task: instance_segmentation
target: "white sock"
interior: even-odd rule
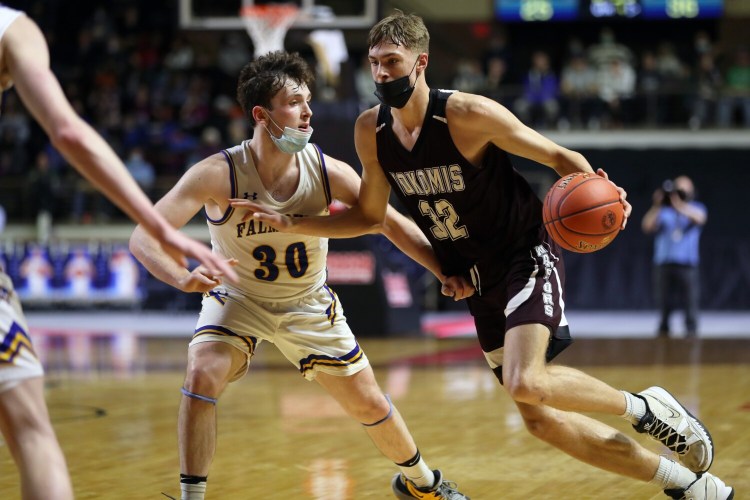
[[[679,489],[684,490],[697,479],[697,475],[685,467],[662,456],[660,460],[659,466],[654,477],[650,482],[655,484],[663,490],[670,489]]]
[[[637,425],[646,413],[647,410],[646,403],[643,399],[632,394],[626,391],[621,391],[625,398],[626,406],[625,413],[620,416],[627,420],[633,425]]]
[[[420,452],[417,450],[417,454],[410,460],[401,464],[397,464],[403,474],[420,488],[429,488],[435,485],[435,477],[433,471],[430,469],[422,458]]]
[[[180,482],[181,492],[181,500],[204,500],[207,485],[206,481],[202,481],[193,484]]]

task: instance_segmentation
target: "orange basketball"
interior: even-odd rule
[[[543,218],[546,230],[561,247],[572,252],[589,253],[602,249],[610,243],[619,232],[624,216],[623,206],[619,198],[619,194],[613,184],[599,175],[591,173],[575,173],[561,178],[552,186],[545,197],[543,209]]]

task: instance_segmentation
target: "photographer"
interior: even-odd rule
[[[655,233],[654,260],[654,289],[660,311],[659,336],[669,337],[669,318],[673,308],[673,298],[680,297],[685,313],[686,336],[692,337],[696,336],[700,289],[699,274],[699,242],[703,226],[707,219],[707,210],[703,204],[694,200],[694,188],[692,180],[686,176],[680,176],[673,180],[666,180],[661,187],[654,192],[652,206],[643,217],[642,224],[643,231],[648,234]]]

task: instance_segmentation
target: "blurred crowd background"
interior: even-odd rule
[[[717,19],[655,22],[510,24],[494,23],[429,23],[433,36],[429,82],[433,87],[450,88],[487,95],[508,107],[528,124],[541,130],[577,130],[750,128],[750,46],[722,40]],[[25,9],[42,27],[51,47],[53,68],[75,108],[115,147],[143,188],[155,197],[163,193],[187,167],[206,155],[248,138],[248,128],[234,97],[237,72],[253,57],[253,44],[244,31],[180,31],[175,1],[114,0],[109,2],[24,0],[7,4]],[[0,133],[0,174],[4,179],[0,196],[10,218],[32,221],[40,209],[77,223],[121,217],[72,172],[20,104],[17,96],[11,91],[5,97]],[[366,56],[366,30],[349,30],[345,33],[348,51],[335,80],[319,76],[315,96],[319,122],[334,116],[338,121],[354,120],[361,109],[377,104]],[[286,49],[300,52],[315,67],[316,54],[305,32],[294,30],[287,36]],[[356,158],[347,150],[344,157],[356,167]]]
[[[397,7],[423,15],[432,34],[428,84],[483,94],[505,105],[527,124],[558,138],[582,133],[593,140],[622,133],[681,132],[683,144],[706,133],[746,134],[750,142],[750,18],[717,17],[673,20],[605,19],[562,22],[504,22],[496,17],[466,20],[429,16],[430,4],[392,1],[378,1],[378,15]],[[253,43],[242,28],[231,30],[181,30],[177,0],[11,0],[4,3],[24,10],[39,24],[49,41],[53,69],[75,109],[112,144],[142,188],[155,200],[166,192],[192,163],[250,137],[250,129],[234,97],[239,70],[253,57]],[[603,166],[628,190],[634,206],[633,223],[611,248],[590,257],[570,256],[569,266],[580,281],[569,286],[572,304],[584,307],[635,308],[651,306],[648,298],[651,243],[636,227],[654,189],[666,178],[689,173],[710,212],[704,245],[707,253],[723,253],[723,258],[705,263],[705,295],[713,308],[742,308],[750,304],[750,273],[741,255],[750,250],[750,235],[735,206],[744,195],[748,146],[725,148],[720,140],[715,147],[675,152],[675,145],[652,146],[653,152],[585,144],[578,147],[596,167]],[[11,223],[35,225],[43,213],[48,223],[82,226],[127,221],[121,213],[74,173],[23,108],[15,92],[5,92],[0,130],[0,205]],[[301,53],[319,74],[313,91],[314,139],[326,152],[359,168],[353,145],[352,126],[360,111],[377,103],[367,57],[367,28],[341,30],[345,47],[335,55],[336,71],[332,71],[308,30],[292,29],[285,38],[285,49]],[[553,180],[552,171],[518,162],[541,193]],[[421,274],[379,240],[374,243],[387,262],[408,267],[411,283],[419,283]]]

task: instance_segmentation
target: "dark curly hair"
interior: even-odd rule
[[[314,75],[305,61],[296,53],[288,53],[284,51],[275,51],[259,57],[246,65],[241,71],[237,87],[237,99],[243,110],[248,117],[252,127],[256,124],[252,114],[253,106],[260,106],[270,109],[272,99],[289,79],[299,85],[305,85],[309,87],[314,80]]]

